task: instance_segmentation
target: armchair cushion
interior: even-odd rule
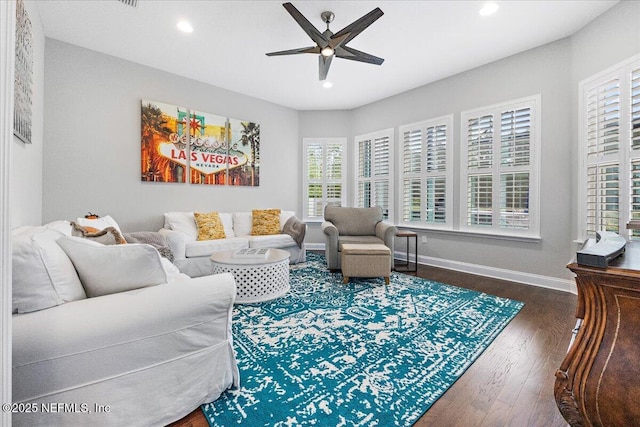
[[[325,208],[324,219],[332,223],[337,228],[339,235],[350,235],[354,236],[359,235],[365,236],[370,235],[375,235],[376,224],[383,220],[382,212],[382,208],[377,206],[368,208],[356,208],[331,206],[327,205]]]

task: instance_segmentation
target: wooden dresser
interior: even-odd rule
[[[576,316],[582,323],[566,356],[556,374],[554,394],[560,412],[571,426],[640,426],[640,242],[629,242],[624,254],[612,261],[606,269],[580,265],[573,263],[566,266],[576,274],[578,301]]]

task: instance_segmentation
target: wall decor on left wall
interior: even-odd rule
[[[32,98],[33,64],[32,26],[26,9],[23,0],[16,1],[16,26],[15,49],[15,72],[14,105],[14,135],[22,141],[29,144],[32,142]]]
[[[141,181],[184,183],[188,181],[192,184],[250,186],[259,186],[259,171],[260,125],[253,122],[228,118],[160,102],[143,99],[141,111]]]

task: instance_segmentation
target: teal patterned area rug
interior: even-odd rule
[[[217,401],[201,406],[206,418],[212,427],[249,426],[410,426],[455,382],[519,311],[523,303],[397,273],[392,274],[390,286],[385,285],[383,279],[353,279],[345,286],[340,273],[329,273],[322,255],[308,253],[308,262],[291,267],[291,291],[283,297],[269,302],[234,306],[232,331],[240,370],[241,388],[224,393]]]

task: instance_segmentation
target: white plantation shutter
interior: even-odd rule
[[[540,139],[539,122],[540,96],[530,97],[472,111],[461,113],[461,129],[463,151],[462,162],[464,176],[461,181],[463,198],[462,207],[464,214],[461,218],[461,228],[491,233],[537,237],[539,230],[538,164]]]
[[[468,168],[473,169],[482,169],[491,168],[493,164],[493,147],[494,143],[493,132],[493,116],[489,115],[475,118],[468,120],[467,137]]]
[[[529,227],[528,202],[529,204],[529,172],[517,172],[513,173],[501,173],[500,178],[500,225],[503,227],[526,229]]]
[[[492,175],[483,174],[485,175],[468,175],[467,210],[467,224],[471,225],[492,226],[493,222],[493,211],[492,196],[493,192]]]
[[[583,216],[578,234],[580,239],[591,237],[598,231],[603,230],[617,232],[631,239],[640,238],[640,230],[627,230],[626,225],[630,220],[640,220],[640,56],[636,57],[580,83],[581,122],[580,127],[580,148],[584,166],[580,177],[581,189],[580,194]]]
[[[309,221],[322,221],[324,217],[324,208],[327,204],[341,206],[346,204],[346,163],[345,159],[346,147],[346,138],[303,139],[303,219]]]
[[[445,172],[447,169],[447,147],[451,145],[447,143],[447,124],[441,124],[436,126],[430,126],[426,128],[426,170],[429,172]]]
[[[530,145],[531,113],[530,108],[525,108],[521,109],[502,112],[501,123],[501,164],[507,166],[515,166],[528,165],[530,160]]]
[[[630,96],[631,100],[630,104],[631,126],[631,145],[634,150],[640,148],[640,67],[631,71],[631,91]]]
[[[619,203],[620,199],[619,168],[618,164],[604,164],[589,166],[587,176],[588,187],[587,200],[587,230],[591,234],[601,230],[619,232]]]
[[[400,189],[401,195],[400,206],[402,210],[400,224],[410,226],[424,226],[442,228],[452,228],[451,213],[452,194],[451,187],[453,181],[452,176],[452,136],[451,132],[453,121],[452,115],[407,125],[400,126],[400,135],[402,139],[401,154],[401,163],[402,179],[400,183]]]
[[[422,186],[420,178],[408,178],[403,180],[402,189],[402,222],[409,222],[420,223],[422,219],[422,203],[421,190]]]
[[[383,210],[383,217],[388,220],[393,217],[392,213],[393,199],[391,190],[392,162],[393,129],[389,129],[371,134],[355,137],[356,149],[357,174],[356,181],[356,195],[355,199],[357,207],[381,206]]]

